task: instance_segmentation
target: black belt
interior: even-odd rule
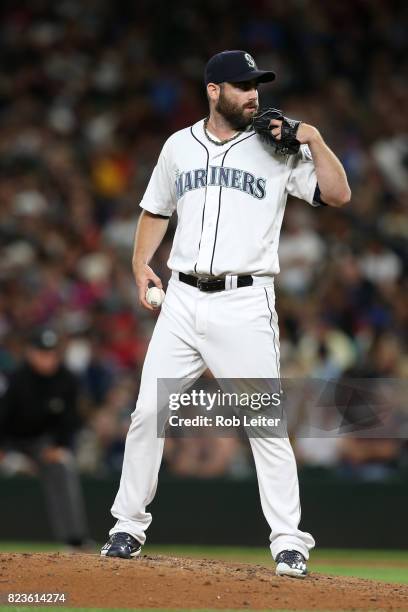
[[[195,276],[186,274],[179,272],[178,275],[180,281],[197,288],[201,291],[206,292],[221,291],[225,290],[225,277],[201,277],[199,278]],[[237,287],[253,286],[253,278],[249,275],[237,277]]]

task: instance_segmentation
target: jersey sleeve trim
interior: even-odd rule
[[[142,200],[139,205],[142,209],[155,215],[160,217],[169,219],[172,215],[166,210],[167,211],[164,211],[155,206],[151,203],[147,203]]]
[[[320,189],[318,184],[317,182],[315,189],[313,197],[312,205],[315,207],[325,206],[326,208],[327,204],[323,201],[322,202]]]
[[[171,215],[165,214],[153,213],[145,208],[142,209],[148,212],[155,217],[168,220],[171,218]]]

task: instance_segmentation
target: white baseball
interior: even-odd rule
[[[163,302],[165,295],[164,291],[163,290],[156,287],[149,287],[146,293],[146,301],[154,308],[159,308]]]

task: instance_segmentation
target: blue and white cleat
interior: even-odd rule
[[[119,532],[113,534],[105,545],[101,548],[101,556],[113,557],[117,557],[125,559],[130,559],[140,555],[142,546],[134,537],[127,533],[123,532]]]
[[[289,576],[297,578],[303,578],[307,576],[307,570],[306,559],[300,552],[293,550],[284,550],[279,553],[276,558],[276,575],[283,576]]]

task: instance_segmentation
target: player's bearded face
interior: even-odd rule
[[[218,100],[216,104],[215,109],[218,113],[222,115],[232,128],[236,130],[243,130],[250,124],[254,115],[258,109],[258,100],[257,93],[252,93],[248,100],[248,92],[245,93],[241,91],[236,92],[232,87],[227,85],[226,87],[221,87]],[[246,101],[242,101],[243,96]]]

